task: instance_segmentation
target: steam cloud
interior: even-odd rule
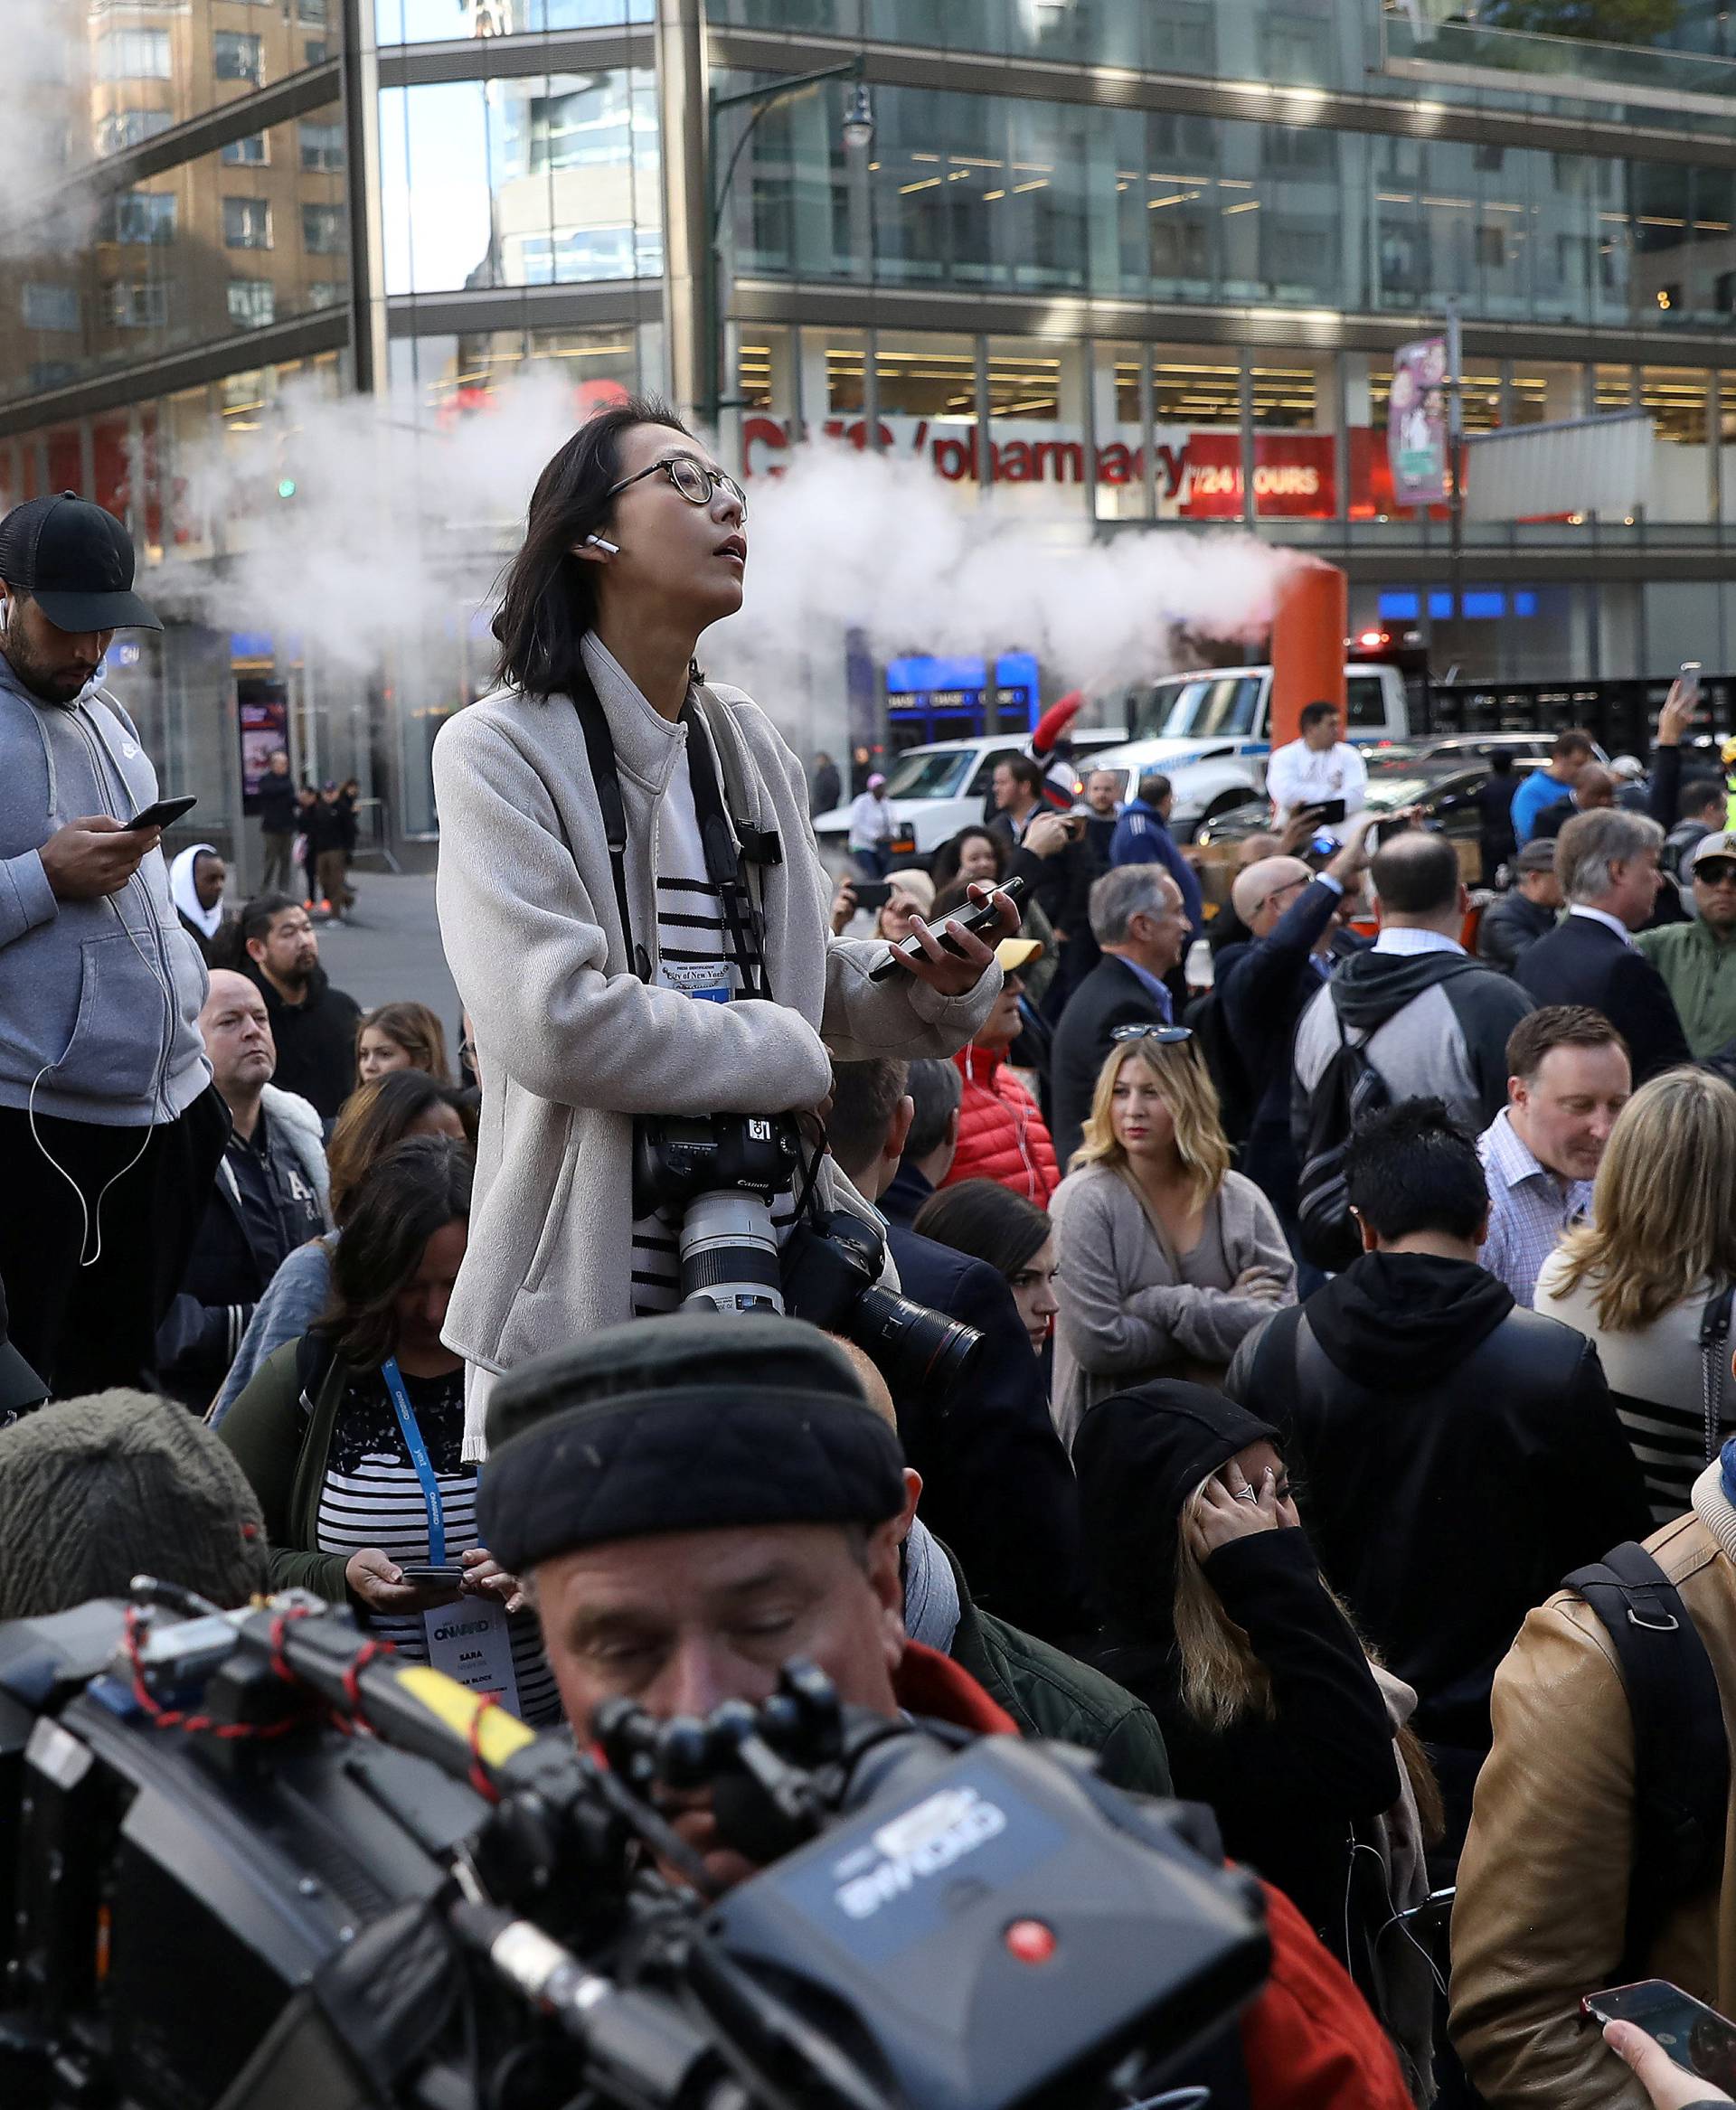
[[[879,657],[908,652],[1034,652],[1057,681],[1097,692],[1169,668],[1181,636],[1251,641],[1267,628],[1287,554],[1244,535],[1161,530],[1085,543],[1075,528],[963,504],[921,464],[825,444],[792,449],[788,473],[752,484],[747,606],[706,636],[701,655],[711,674],[747,688],[793,736],[802,733],[807,690],[837,692],[845,634],[854,629]],[[217,576],[187,566],[162,579],[165,598],[193,602],[214,622],[307,636],[323,661],[362,674],[403,636],[489,603],[540,467],[571,430],[571,391],[560,375],[532,370],[489,410],[439,431],[368,399],[331,400],[288,391],[249,429],[214,437],[176,463],[180,517],[215,525],[228,555]],[[279,471],[296,481],[293,499],[275,498]]]

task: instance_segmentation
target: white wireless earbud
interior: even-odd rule
[[[596,546],[611,554],[620,553],[618,545],[596,533],[590,533],[585,539],[588,545]]]

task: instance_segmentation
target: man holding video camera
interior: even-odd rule
[[[703,1717],[727,1700],[764,1702],[792,1658],[817,1664],[846,1702],[890,1716],[904,1710],[982,1735],[1014,1733],[1011,1719],[952,1659],[906,1639],[899,1551],[905,1511],[902,1455],[893,1431],[873,1412],[844,1352],[807,1326],[768,1318],[750,1325],[691,1314],[654,1328],[614,1328],[502,1379],[488,1403],[489,1465],[481,1481],[479,1516],[497,1559],[532,1584],[564,1709],[582,1739],[602,1701],[624,1696],[656,1717]],[[1246,2102],[1261,2110],[1401,2110],[1409,2102],[1390,2046],[1349,1981],[1279,1893],[1266,1891],[1272,1975],[1237,2028],[1190,2060],[1188,2079],[1211,2079],[1217,2103]],[[722,1844],[708,1796],[674,1797],[667,1814],[717,1881],[739,1881],[752,1865]]]
[[[747,551],[745,496],[662,405],[634,400],[596,412],[542,471],[497,618],[503,690],[448,721],[433,754],[442,830],[439,900],[444,941],[486,1075],[472,1238],[444,1335],[474,1371],[466,1452],[476,1454],[488,1379],[532,1355],[627,1317],[669,1311],[695,1289],[742,1309],[779,1305],[777,1255],[807,1187],[826,1209],[851,1201],[795,1124],[827,1096],[833,1056],[944,1055],[967,1041],[1000,989],[991,946],[1017,925],[1010,901],[946,949],[919,916],[891,979],[870,978],[888,959],[884,944],[833,937],[800,763],[752,702],[695,680],[692,656],[701,632],[741,606]]]

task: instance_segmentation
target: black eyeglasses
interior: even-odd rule
[[[709,506],[718,488],[726,491],[736,500],[743,522],[748,514],[748,501],[741,485],[728,473],[707,466],[691,455],[665,457],[617,484],[604,495],[607,502],[634,484],[661,471],[685,502],[696,506]]]
[[[1736,881],[1736,861],[1723,858],[1713,858],[1695,863],[1692,869],[1692,875],[1694,880],[1713,886]]]
[[[1122,1025],[1112,1030],[1110,1038],[1114,1044],[1146,1039],[1151,1040],[1161,1045],[1176,1045],[1191,1041],[1194,1036],[1193,1029],[1184,1025],[1137,1022]]]

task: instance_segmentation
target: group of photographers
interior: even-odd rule
[[[742,602],[748,502],[702,443],[659,405],[634,400],[594,414],[542,471],[497,618],[503,688],[448,722],[435,749],[441,929],[484,1080],[476,1144],[429,1133],[386,1143],[347,1197],[323,1318],[266,1358],[211,1431],[171,1402],[127,1392],[31,1415],[0,1436],[0,1618],[54,1611],[153,1571],[222,1603],[298,1582],[349,1604],[409,1658],[453,1665],[451,1604],[527,1721],[565,1717],[584,1741],[603,1702],[627,1698],[659,1718],[766,1700],[792,1659],[818,1665],[847,1704],[979,1734],[1058,1737],[1097,1751],[1104,1776],[1138,1794],[1171,1792],[1158,1700],[1189,1722],[1188,1777],[1260,1852],[1271,1966],[1262,1991],[1165,2079],[1256,2110],[1361,2110],[1472,2099],[1462,2074],[1432,2071],[1435,1967],[1420,1917],[1433,1783],[1405,1720],[1415,1696],[1371,1663],[1297,1531],[1273,1427],[1194,1384],[1139,1383],[1093,1407],[1071,1466],[1028,1369],[1003,1367],[1022,1314],[1010,1276],[901,1227],[892,1199],[941,1148],[911,1129],[907,1064],[965,1048],[995,1013],[1018,907],[974,881],[943,936],[931,885],[906,887],[878,937],[841,936],[810,832],[802,768],[752,701],[699,674],[699,636]],[[85,892],[20,880],[36,844],[1,843],[1,960]],[[705,1792],[665,1809],[675,1833],[723,1884],[750,1872]],[[1618,2027],[1610,2039],[1660,2105],[1724,2100]],[[184,1118],[197,1094],[159,1074],[141,1085],[140,1128]],[[0,1338],[0,1418],[29,1390]],[[924,1282],[983,1326],[918,1309]],[[72,708],[80,697],[36,686],[31,709]],[[58,854],[99,859],[105,831],[88,834]],[[1075,1465],[1093,1538],[1080,1550]]]

